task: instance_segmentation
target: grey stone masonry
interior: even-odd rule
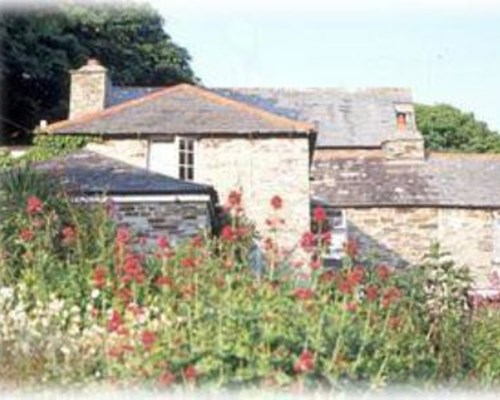
[[[171,243],[176,243],[194,236],[203,231],[210,231],[211,229],[209,204],[207,202],[197,201],[167,202],[165,201],[149,201],[145,202],[115,202],[115,216],[119,222],[128,226],[139,235],[150,239],[154,239],[160,236],[164,236],[168,238]]]

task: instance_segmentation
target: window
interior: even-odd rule
[[[331,234],[331,242],[327,252],[323,258],[334,260],[338,260],[342,259],[343,255],[344,244],[347,242],[347,226],[345,214],[344,210],[332,209],[327,209],[327,216],[328,226],[330,230]]]
[[[415,126],[414,121],[414,114],[413,105],[409,103],[400,103],[395,105],[395,111],[397,130],[400,132],[410,131],[414,131]]]
[[[179,178],[183,180],[192,181],[194,180],[194,159],[195,153],[194,148],[195,144],[193,139],[183,138],[178,139],[179,148],[179,161],[178,165],[179,171]]]
[[[397,115],[397,125],[398,131],[405,131],[407,127],[407,117],[406,113],[402,112],[398,112]]]

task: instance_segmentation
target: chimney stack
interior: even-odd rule
[[[108,75],[108,70],[96,59],[88,59],[87,64],[78,69],[70,71],[71,76],[69,118],[70,119],[89,113],[103,110],[106,107],[111,85]]]

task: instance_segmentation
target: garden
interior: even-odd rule
[[[113,204],[75,203],[57,183],[29,169],[17,169],[3,175],[0,212],[0,387],[9,388],[46,385],[77,387],[96,383],[122,388],[140,387],[152,390],[190,390],[207,387],[225,389],[253,388],[300,392],[312,390],[339,391],[347,389],[370,390],[398,385],[421,387],[464,387],[499,388],[500,372],[500,310],[493,304],[485,304],[470,297],[471,280],[467,268],[454,265],[434,246],[418,265],[398,270],[363,256],[354,242],[348,242],[341,268],[330,269],[323,265],[322,254],[329,240],[323,208],[313,210],[314,229],[297,239],[301,256],[291,261],[278,244],[279,234],[287,229],[282,207],[286,199],[277,195],[269,201],[270,237],[258,237],[245,215],[241,193],[232,192],[225,204],[227,223],[216,237],[203,233],[183,243],[172,245],[167,237],[143,238],[113,221]],[[262,268],[256,268],[252,259],[257,241],[263,250]],[[498,276],[492,276],[492,284],[499,285]]]

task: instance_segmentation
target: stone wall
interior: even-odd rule
[[[111,158],[116,159],[141,168],[147,168],[147,153],[148,145],[146,140],[130,139],[118,139],[114,140],[106,140],[101,142],[89,143],[86,147],[87,149]]]
[[[283,208],[279,214],[286,219],[286,227],[280,236],[280,242],[288,248],[297,243],[302,233],[309,229],[310,220],[309,213],[310,204],[309,181],[309,140],[305,138],[207,138],[200,140],[197,147],[195,175],[197,182],[213,185],[223,203],[231,190],[238,189],[242,191],[247,215],[254,221],[260,233],[266,236],[269,232],[265,220],[272,215],[270,200],[275,194],[283,198]]]
[[[180,202],[170,201],[154,201],[132,202],[124,202],[116,201],[114,209],[115,216],[119,222],[127,225],[141,236],[152,239],[161,236],[167,236],[172,244],[181,240],[192,237],[201,231],[210,231],[211,227],[210,220],[210,212],[209,203],[202,201],[184,201]]]
[[[494,232],[494,226],[500,215],[499,211],[449,208],[426,208],[406,207],[389,208],[345,208],[348,227],[348,236],[357,240],[363,253],[373,255],[381,260],[397,266],[418,263],[428,251],[432,242],[437,240],[441,245],[443,250],[448,251],[457,264],[470,266],[478,284],[484,282],[486,277],[497,264],[494,255],[494,248],[500,244],[495,242],[500,236]]]

